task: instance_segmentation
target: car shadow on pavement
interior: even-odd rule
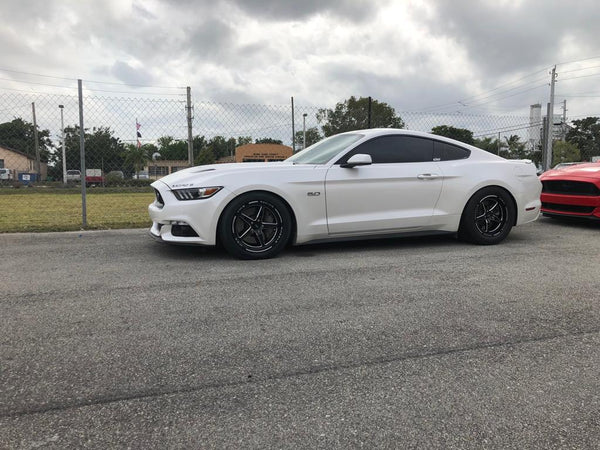
[[[581,218],[564,217],[548,216],[540,217],[540,221],[551,226],[570,227],[575,227],[579,229],[591,229],[600,230],[600,220],[587,219]]]
[[[164,258],[180,260],[193,260],[199,258],[221,260],[229,257],[225,251],[219,247],[210,247],[194,245],[179,245],[160,242],[149,242],[148,247],[152,254],[160,258]]]
[[[452,234],[444,234],[440,235],[415,236],[407,237],[390,237],[375,239],[341,241],[309,244],[297,246],[288,246],[277,258],[298,257],[302,258],[318,256],[324,256],[328,254],[367,251],[399,251],[403,249],[430,248],[437,248],[461,245],[469,245],[457,240]],[[214,247],[208,247],[189,245],[175,245],[162,242],[149,242],[147,246],[153,255],[162,259],[185,260],[195,260],[199,258],[206,260],[220,260],[229,259],[233,261],[238,260],[230,255],[220,246]]]
[[[440,235],[414,236],[408,237],[389,237],[376,239],[340,241],[334,242],[318,243],[289,247],[284,251],[283,255],[299,257],[311,257],[331,253],[382,250],[398,251],[409,248],[411,249],[420,248],[424,249],[433,247],[437,248],[460,245],[467,245],[462,242],[457,240],[453,234],[442,234]]]

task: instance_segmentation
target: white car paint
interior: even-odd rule
[[[507,160],[472,146],[446,138],[423,133],[392,129],[374,129],[344,133],[360,135],[359,139],[336,153],[322,164],[296,164],[292,161],[265,163],[236,163],[194,167],[179,171],[156,181],[152,185],[162,198],[163,204],[157,201],[148,206],[153,225],[150,231],[153,236],[167,242],[206,245],[217,244],[219,219],[229,203],[244,193],[262,191],[270,193],[283,199],[291,211],[296,225],[292,243],[299,244],[322,240],[414,232],[458,232],[462,213],[469,199],[479,190],[488,186],[498,186],[509,192],[516,205],[516,225],[536,220],[539,214],[541,185],[536,175],[536,167],[528,160]],[[346,168],[334,163],[352,149],[373,138],[390,135],[414,136],[455,145],[470,151],[468,159],[403,163],[375,164]],[[175,197],[172,190],[220,186],[220,191],[210,198],[182,201]],[[188,224],[198,236],[174,236],[171,229],[174,223]]]

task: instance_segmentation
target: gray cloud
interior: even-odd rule
[[[597,40],[597,27],[598,15],[592,12],[599,10],[596,0],[579,0],[575,2],[550,2],[543,0],[534,0],[515,2],[457,0],[450,2],[443,0],[431,0],[435,13],[432,19],[427,22],[430,31],[434,34],[442,35],[455,40],[459,45],[467,50],[470,60],[481,69],[481,74],[485,77],[494,80],[511,72],[517,72],[555,63],[560,62],[563,38],[571,36],[581,45],[581,49]]]
[[[123,83],[133,86],[139,86],[150,85],[153,81],[153,77],[144,69],[137,69],[122,61],[116,61],[112,67],[110,73]]]
[[[293,20],[299,21],[318,14],[326,13],[332,16],[346,19],[351,21],[360,23],[371,18],[377,9],[373,2],[368,0],[313,0],[293,1],[271,0],[232,0],[235,4],[249,15],[256,17],[260,17],[267,20],[284,20],[288,21]]]
[[[330,107],[352,95],[369,96],[389,103],[399,111],[451,103],[447,111],[462,108],[457,101],[487,92],[499,85],[558,62],[598,56],[599,31],[596,22],[600,8],[595,0],[568,2],[533,0],[512,1],[502,0],[424,0],[417,2],[350,0],[181,0],[81,2],[40,2],[33,0],[7,0],[0,2],[0,14],[6,19],[0,34],[3,60],[0,67],[42,74],[123,82],[130,85],[192,86],[195,99],[207,101],[268,103],[285,104],[292,95],[304,104]],[[482,102],[482,109],[521,108],[526,115],[528,105],[548,98],[545,88],[498,102]],[[556,93],[597,92],[597,77],[559,83]],[[569,109],[576,113],[580,106],[589,111],[597,101],[574,99]],[[565,78],[563,74],[574,66],[559,67],[559,81]],[[537,78],[550,78],[542,71]]]
[[[235,30],[226,23],[218,19],[209,19],[188,32],[191,36],[189,40],[190,51],[192,51],[196,57],[209,57],[222,59],[229,54],[235,45]]]

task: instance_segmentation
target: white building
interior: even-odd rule
[[[530,106],[530,119],[528,131],[528,143],[531,149],[537,149],[542,143],[542,139],[544,134],[543,129],[546,119],[546,115],[542,116],[542,108],[541,104],[535,104]],[[569,128],[563,120],[563,116],[559,114],[553,114],[553,121],[552,134],[553,140],[563,140]]]

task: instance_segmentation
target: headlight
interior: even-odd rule
[[[181,201],[188,200],[194,200],[210,198],[223,188],[221,186],[214,187],[207,187],[195,188],[177,189],[172,191],[176,198]]]

